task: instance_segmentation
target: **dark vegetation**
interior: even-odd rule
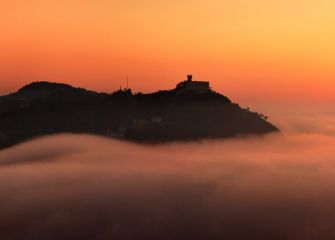
[[[130,89],[119,90],[111,94],[93,92],[63,84],[44,82],[35,82],[24,87],[15,93],[0,97],[0,148],[4,148],[34,137],[58,133],[88,133],[126,139],[134,141],[158,143],[179,140],[194,140],[208,138],[223,138],[256,134],[263,134],[278,131],[276,127],[269,123],[266,116],[253,112],[248,109],[243,109],[237,104],[232,103],[228,98],[211,90],[205,93],[200,94],[195,91],[182,91],[182,85],[178,85],[177,89],[156,92],[150,94],[132,93]]]

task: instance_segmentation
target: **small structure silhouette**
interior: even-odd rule
[[[199,94],[203,94],[207,93],[211,91],[209,82],[205,81],[193,81],[193,75],[189,74],[187,76],[187,80],[182,81],[182,82],[177,85],[177,90],[178,88],[180,92],[186,92],[191,91]]]

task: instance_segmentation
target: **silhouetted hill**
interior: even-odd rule
[[[44,91],[48,92],[67,91],[74,91],[78,89],[71,86],[71,85],[60,83],[54,83],[45,81],[41,81],[39,82],[34,82],[27,85],[18,90],[19,93],[28,92],[39,92]]]
[[[278,131],[276,127],[269,123],[263,115],[241,108],[238,104],[232,103],[230,99],[210,89],[208,83],[191,80],[179,83],[175,89],[155,92],[150,94],[132,93],[130,89],[119,90],[111,94],[94,92],[64,84],[45,82],[35,82],[25,86],[15,93],[0,97],[0,148],[4,148],[31,138],[44,135],[58,133],[89,133],[135,141],[148,142],[162,142],[178,140],[192,140],[208,138],[223,138],[256,134],[263,134]]]
[[[96,96],[99,94],[92,91],[88,91],[82,88],[75,88],[67,84],[58,83],[44,82],[34,82],[27,85],[20,89],[15,95],[18,97],[24,98],[27,100],[45,99],[58,98],[58,100],[63,100],[61,99],[67,97],[75,99],[79,97],[79,98],[91,96]]]

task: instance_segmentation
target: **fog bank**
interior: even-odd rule
[[[334,225],[335,219],[335,135],[328,129],[333,129],[333,118],[328,115],[315,117],[308,123],[304,117],[294,120],[305,124],[302,129],[286,121],[291,130],[278,134],[256,138],[149,146],[132,144],[93,136],[79,135],[60,135],[41,138],[0,152],[0,238],[5,240],[18,239],[32,240],[75,239],[170,239],[295,239],[335,239]]]

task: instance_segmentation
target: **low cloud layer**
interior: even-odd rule
[[[327,132],[326,126],[331,128],[333,119],[329,116],[317,116],[319,127],[300,131],[291,124],[291,131],[259,138],[219,141],[206,141],[199,143],[178,143],[169,145],[145,146],[85,135],[64,135],[52,136],[32,141],[10,149],[0,152],[0,238],[6,240],[18,239],[33,240],[53,240],[158,239],[162,240],[195,239],[259,239],[284,240],[335,239],[334,225],[335,219],[335,136]],[[303,116],[295,121],[306,122]]]

